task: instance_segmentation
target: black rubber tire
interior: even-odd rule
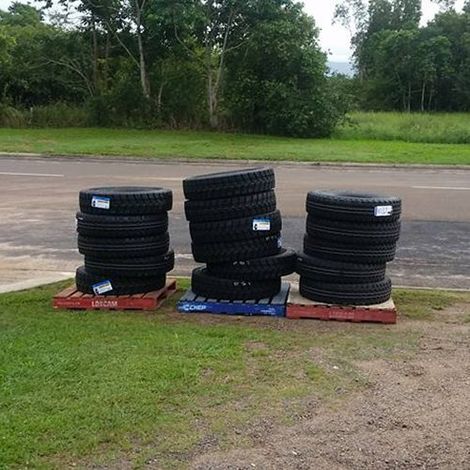
[[[192,291],[199,296],[211,299],[222,300],[257,300],[267,298],[271,298],[279,292],[281,287],[281,278],[259,281],[243,281],[226,279],[208,275],[206,268],[196,268],[192,273]]]
[[[268,213],[244,218],[202,223],[190,222],[189,227],[192,240],[195,243],[223,242],[234,241],[238,241],[256,238],[261,238],[270,235],[279,233],[282,228],[282,220],[280,212],[278,210]],[[265,219],[270,221],[270,230],[255,230],[254,227],[256,219]]]
[[[275,187],[275,177],[273,168],[251,168],[251,169],[231,171],[198,176],[188,178],[183,181],[183,187],[185,198],[192,200],[203,200],[237,196],[269,191]]]
[[[124,259],[115,259],[109,260],[97,259],[90,257],[85,257],[85,267],[88,273],[100,276],[127,277],[156,277],[164,275],[174,269],[175,258],[174,251],[171,249],[168,253],[162,256]]]
[[[88,272],[83,265],[76,270],[76,286],[79,291],[88,294],[94,294],[93,286],[105,281],[110,281],[112,287],[111,291],[101,294],[106,296],[115,295],[131,295],[150,292],[164,288],[166,281],[166,276],[164,275],[156,277],[142,278],[114,278],[107,276],[94,275]]]
[[[311,300],[330,304],[351,305],[374,305],[383,303],[389,300],[391,296],[392,288],[391,280],[387,277],[382,281],[366,284],[352,284],[322,283],[306,278],[301,278],[299,288],[300,294],[304,297]]]
[[[399,240],[400,236],[401,225],[399,221],[383,223],[369,223],[350,221],[345,222],[323,219],[310,215],[307,218],[307,233],[313,237],[328,240],[332,240],[349,245],[389,244],[390,243],[395,243]]]
[[[316,256],[322,258],[337,260],[362,264],[381,264],[392,261],[395,257],[396,251],[396,244],[369,245],[353,246],[341,244],[331,243],[321,239],[315,239],[307,234],[304,239],[304,252],[311,256]]]
[[[185,201],[185,213],[188,221],[200,223],[205,222],[227,220],[241,218],[272,212],[276,209],[276,197],[274,191],[260,193],[244,196],[240,196],[208,200]]]
[[[203,263],[220,263],[272,256],[278,254],[281,248],[281,242],[280,233],[262,238],[235,242],[199,244],[192,244],[192,251],[195,262]]]
[[[77,226],[77,232],[81,235],[100,238],[123,238],[144,237],[162,234],[168,231],[168,214],[165,212],[155,215],[125,216],[121,216],[89,214],[79,212],[76,214]]]
[[[81,212],[89,214],[124,215],[135,215],[156,214],[171,210],[173,201],[172,191],[164,188],[146,187],[105,187],[101,188],[93,188],[80,191],[79,200]],[[92,205],[95,196],[109,199],[109,209],[94,207]]]
[[[296,271],[300,276],[321,282],[328,283],[351,284],[359,284],[383,281],[385,277],[386,267],[386,263],[373,265],[348,263],[313,257],[303,253],[297,255]]]
[[[207,264],[207,273],[212,276],[229,279],[253,281],[260,280],[278,278],[292,274],[295,270],[295,265],[297,256],[295,251],[283,249],[279,254],[272,256],[239,261],[233,261],[232,263],[212,264]]]
[[[381,223],[399,220],[401,213],[401,199],[393,196],[385,196],[377,194],[353,192],[351,191],[314,191],[308,193],[306,206],[307,212],[317,217],[335,220],[349,220]],[[389,206],[393,209],[388,216],[376,216],[376,208]]]
[[[78,235],[78,247],[80,254],[97,259],[119,259],[158,256],[166,254],[169,250],[169,235],[167,233],[153,237],[129,238],[95,238]]]

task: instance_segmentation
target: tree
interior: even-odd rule
[[[395,31],[418,28],[421,17],[421,0],[369,0],[344,0],[336,5],[335,19],[350,27],[353,31],[352,42],[356,67],[362,79],[366,79],[371,72],[374,61],[375,42],[374,35],[384,31]]]
[[[253,7],[250,1],[238,0],[194,0],[196,1],[175,2],[175,10],[180,12],[186,8],[186,15],[192,18],[192,29],[185,28],[184,32],[179,31],[179,26],[175,24],[175,34],[179,41],[192,56],[203,64],[206,76],[207,98],[207,107],[210,126],[215,129],[219,126],[220,97],[222,93],[225,64],[227,56],[230,52],[240,48],[246,42],[250,26],[249,21],[250,11]]]
[[[0,89],[5,103],[12,103],[20,109],[42,107],[45,116],[49,103],[67,112],[67,104],[82,106],[83,110],[76,110],[82,123],[85,111],[89,122],[99,125],[151,127],[209,126],[213,128],[235,128],[288,135],[328,135],[345,110],[338,100],[340,87],[331,87],[326,78],[326,56],[320,51],[315,24],[294,0],[59,0],[63,8],[54,11],[53,21],[44,21],[42,11],[16,3],[9,12],[0,12]]]
[[[328,136],[341,115],[327,95],[326,68],[326,55],[320,51],[318,44],[318,33],[313,20],[302,11],[301,6],[290,1],[271,2],[271,8],[265,11],[258,10],[258,16],[244,47],[233,52],[228,61],[228,97],[231,116],[237,126],[253,131],[284,135],[307,136]]]
[[[444,36],[434,36],[429,38],[422,37],[417,47],[416,54],[417,67],[421,84],[420,110],[423,112],[427,110],[431,110],[433,100],[439,80],[450,75],[451,71],[451,60],[450,41]]]

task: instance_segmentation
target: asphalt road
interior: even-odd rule
[[[142,161],[0,157],[0,291],[19,281],[52,278],[73,272],[82,259],[76,250],[75,215],[78,204],[78,192],[81,188],[111,185],[150,185],[167,187],[173,189],[175,202],[171,217],[171,230],[172,244],[177,254],[176,274],[188,274],[194,265],[190,252],[189,234],[183,211],[182,179],[188,176],[243,167],[243,163],[170,163]],[[389,271],[396,285],[457,288],[470,289],[470,170],[348,167],[323,167],[299,164],[276,164],[278,206],[284,217],[283,246],[300,249],[305,225],[305,195],[311,189],[351,189],[400,195],[404,201],[403,232],[396,261],[389,265]]]

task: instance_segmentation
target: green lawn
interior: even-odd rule
[[[386,112],[374,113],[357,112],[352,113],[345,125],[339,127],[335,134],[335,138],[350,140],[391,140],[421,143],[468,144],[470,144],[470,113],[396,113]]]
[[[470,164],[470,145],[407,142],[396,140],[378,140],[369,137],[369,140],[354,138],[347,140],[345,135],[330,139],[299,139],[237,134],[185,131],[158,131],[103,129],[0,129],[0,152],[27,152],[57,155],[90,155],[129,156],[170,159],[175,158],[246,159],[280,161],[330,162],[393,163],[438,164]]]
[[[129,467],[139,467],[150,458],[162,468],[182,468],[199,444],[213,438],[218,448],[228,448],[248,442],[244,430],[263,417],[285,424],[305,406],[304,397],[315,397],[326,402],[339,400],[350,392],[368,386],[354,362],[386,356],[390,360],[407,357],[414,352],[419,334],[412,319],[405,328],[385,326],[314,322],[297,322],[280,319],[230,318],[207,316],[183,316],[174,311],[175,299],[156,314],[109,312],[76,313],[55,311],[50,307],[51,297],[62,284],[0,296],[0,468],[59,468],[97,464],[117,466],[116,462],[127,462]],[[426,317],[444,305],[470,300],[466,294],[433,294],[401,291],[397,294],[403,316]]]

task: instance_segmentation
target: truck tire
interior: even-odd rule
[[[401,199],[393,196],[384,196],[376,194],[345,191],[314,191],[308,193],[306,207],[308,213],[320,218],[345,221],[346,220],[382,223],[387,222],[396,221],[400,218],[401,212]]]
[[[279,292],[281,287],[281,282],[280,278],[260,281],[243,281],[226,279],[208,275],[206,268],[196,268],[192,274],[192,291],[199,296],[216,300],[257,300],[267,298],[271,298]]]
[[[234,261],[230,263],[210,264],[207,265],[207,273],[212,276],[229,279],[252,281],[277,278],[289,275],[293,273],[295,269],[296,257],[296,253],[292,250],[283,249],[279,254],[271,256],[239,261]]]
[[[258,238],[254,239],[235,242],[199,244],[192,244],[192,252],[195,261],[202,263],[221,263],[265,257],[275,255],[279,253],[281,248],[281,244],[280,233],[262,238]]]
[[[219,221],[198,223],[196,222],[190,222],[189,227],[192,240],[195,243],[222,242],[237,241],[263,237],[278,233],[282,230],[282,221],[280,212],[277,210],[272,212],[264,214],[248,217]]]
[[[158,256],[166,254],[169,250],[169,235],[166,233],[161,235],[152,237],[130,238],[110,238],[106,239],[102,238],[95,238],[78,235],[78,248],[80,253],[86,256],[96,259],[118,259]]]
[[[98,294],[95,290],[99,284],[107,284],[111,289],[98,295],[132,295],[142,293],[146,293],[161,289],[165,286],[166,280],[166,275],[156,277],[142,278],[111,278],[107,276],[99,276],[89,273],[83,265],[76,270],[76,286],[79,291],[88,294]]]
[[[250,169],[216,173],[188,178],[183,181],[183,188],[185,197],[190,200],[202,200],[231,197],[269,191],[275,187],[275,181],[274,170],[271,168],[252,168]]]
[[[164,275],[174,269],[175,256],[173,250],[164,255],[153,257],[128,258],[104,259],[96,259],[92,257],[85,257],[85,268],[87,272],[97,276],[129,277],[156,277]]]
[[[207,200],[191,200],[185,202],[185,213],[188,221],[199,223],[234,219],[248,217],[273,212],[276,208],[276,197],[274,191],[269,191],[250,195]]]
[[[351,221],[346,222],[333,220],[323,219],[310,215],[307,218],[307,233],[315,238],[330,240],[349,245],[389,244],[395,243],[399,240],[401,226],[400,222],[375,223],[370,223]]]
[[[367,245],[357,246],[353,246],[331,242],[321,239],[315,239],[307,234],[304,238],[304,252],[311,256],[323,258],[356,263],[361,264],[381,264],[392,261],[395,257],[396,251],[396,244]]]
[[[101,238],[128,238],[152,236],[162,234],[168,231],[168,214],[165,212],[154,215],[122,216],[89,214],[78,212],[76,215],[78,233],[85,236]]]
[[[103,187],[101,188],[93,188],[80,191],[79,197],[80,209],[82,213],[93,214],[120,215],[133,215],[156,214],[171,210],[173,201],[171,190],[161,188],[147,187]]]
[[[392,286],[390,279],[386,277],[383,281],[365,284],[352,284],[322,283],[306,278],[301,278],[299,289],[301,295],[306,298],[311,300],[330,304],[351,305],[374,305],[383,303],[389,300],[391,296]]]
[[[305,277],[320,282],[328,283],[351,284],[358,284],[378,282],[384,280],[386,269],[386,264],[362,264],[348,263],[315,257],[303,253],[297,255],[296,271],[301,277]]]

